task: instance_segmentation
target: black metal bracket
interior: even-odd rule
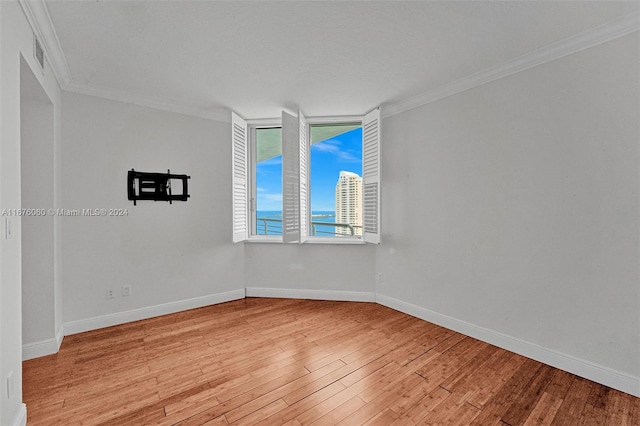
[[[127,180],[127,185],[128,199],[133,201],[134,205],[136,205],[137,200],[169,201],[170,205],[174,201],[186,201],[190,196],[188,193],[188,180],[190,176],[185,175],[171,174],[169,170],[165,173],[160,173],[138,172],[133,169],[128,171]],[[179,194],[172,194],[172,180],[178,180],[182,185],[182,192]]]

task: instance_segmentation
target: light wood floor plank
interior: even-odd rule
[[[343,385],[338,382],[333,382],[333,383],[309,395],[275,414],[258,423],[258,425],[262,426],[283,424],[295,420],[295,423],[301,424],[296,417],[318,405],[345,389]]]
[[[310,425],[317,426],[325,425],[327,426],[336,424],[357,410],[361,407],[366,404],[362,399],[357,396],[355,396],[316,420]]]
[[[204,425],[370,425],[407,425],[430,424],[457,425],[640,425],[640,403],[639,399],[377,304],[368,303],[277,299],[248,298],[66,337],[58,354],[23,362],[23,398],[27,406],[29,426]]]

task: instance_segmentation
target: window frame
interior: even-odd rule
[[[297,116],[283,110],[282,118],[244,120],[238,115],[232,112],[232,130],[233,218],[234,242],[337,244],[351,244],[380,243],[380,152],[381,148],[380,127],[380,108],[378,107],[364,115],[336,116],[328,116],[305,118],[300,110]],[[362,128],[363,232],[362,236],[332,237],[308,236],[312,220],[310,206],[310,153],[311,149],[310,130],[312,125],[339,124],[345,123],[361,123]],[[283,198],[282,217],[282,236],[256,235],[256,200],[257,192],[255,176],[256,172],[256,129],[280,127],[282,131],[282,149],[283,163],[282,194]],[[245,164],[244,176],[237,170],[239,164]],[[237,159],[243,152],[245,156],[244,162]],[[241,206],[242,200],[246,203],[244,215]],[[237,230],[244,229],[244,238]],[[244,132],[242,137],[240,129],[244,123]],[[293,204],[286,205],[287,196]],[[292,225],[290,233],[284,228]],[[237,183],[242,181],[243,176],[244,186]],[[236,222],[244,220],[244,224]]]
[[[247,124],[248,144],[247,175],[247,204],[248,202],[247,227],[248,233],[246,241],[254,242],[283,243],[282,235],[265,235],[257,234],[257,182],[256,178],[257,162],[257,129],[279,128],[282,129],[282,123],[281,119],[252,119],[246,120]]]
[[[330,116],[310,117],[306,118],[306,131],[309,136],[307,143],[307,186],[308,190],[307,199],[307,229],[311,229],[312,224],[311,207],[311,187],[310,183],[311,175],[311,170],[313,166],[311,159],[311,127],[315,125],[344,124],[358,123],[362,128],[364,115],[350,115],[348,116]],[[364,235],[354,236],[313,236],[309,235],[304,243],[321,244],[365,244]]]

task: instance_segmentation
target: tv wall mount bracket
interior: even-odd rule
[[[166,173],[161,173],[141,172],[131,169],[127,175],[127,185],[128,199],[133,201],[135,207],[138,200],[168,201],[171,205],[173,201],[187,201],[190,196],[188,193],[188,182],[190,176],[182,174],[171,174],[169,169]],[[177,182],[183,191],[174,194],[171,186]]]

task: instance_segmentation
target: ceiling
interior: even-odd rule
[[[504,2],[496,1],[450,2],[288,1],[58,1],[46,0],[43,4],[48,12],[50,31],[44,32],[49,61],[57,61],[57,73],[64,89],[207,116],[234,110],[246,118],[278,117],[283,107],[294,110],[301,108],[307,116],[362,114],[379,105],[397,105],[420,94],[432,93],[487,70],[495,70],[536,52],[625,16],[637,16],[640,2],[587,1]]]

